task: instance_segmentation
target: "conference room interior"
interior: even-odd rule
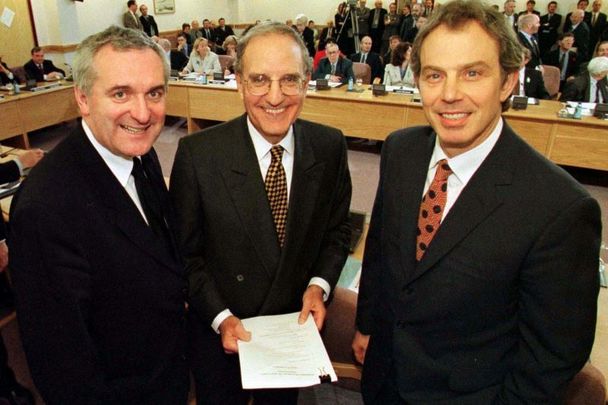
[[[353,195],[350,210],[370,214],[372,209],[379,175],[380,154],[382,141],[369,141],[357,134],[353,136],[347,132],[349,149],[348,154],[349,166],[353,184]],[[179,139],[188,135],[189,131],[193,130],[192,121],[176,116],[168,116],[164,130],[155,144],[165,178],[170,176],[174,157]],[[575,167],[567,165],[561,166],[580,182],[599,203],[602,211],[602,223],[608,223],[608,177],[605,170]],[[601,287],[598,305],[598,319],[595,344],[591,356],[591,363],[602,372],[604,376],[608,376],[608,290]],[[19,381],[29,388],[36,390],[28,372],[26,360],[19,339],[17,318],[2,327],[0,331],[9,351],[9,361],[16,373]],[[51,151],[66,135],[71,127],[78,125],[77,119],[27,133],[31,147]],[[335,395],[311,390],[304,390],[300,403],[326,403],[327,395]],[[338,401],[348,401],[344,403],[354,403],[361,400],[356,394],[340,392]],[[564,16],[569,9],[574,7],[575,1],[567,1],[560,11]],[[608,244],[608,231],[604,228],[602,236]],[[524,9],[525,2],[519,1],[517,10]],[[247,24],[234,24],[241,31]],[[210,121],[199,122],[205,126],[214,124]],[[175,34],[177,30],[166,31],[170,36]],[[604,251],[604,259],[608,259],[608,251]],[[375,134],[381,138],[387,134]],[[385,8],[389,2],[384,0]]]

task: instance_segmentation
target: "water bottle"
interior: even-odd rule
[[[201,77],[200,78],[201,84],[206,85],[207,83],[207,77],[206,72],[203,72]]]
[[[353,91],[353,87],[354,83],[353,78],[351,75],[348,80],[348,91]]]
[[[18,82],[15,80],[11,81],[13,82],[14,90],[15,95],[21,94],[20,93],[20,88]]]
[[[574,116],[573,118],[577,119],[581,119],[582,117],[582,107],[581,103],[577,103],[576,107],[575,108]]]

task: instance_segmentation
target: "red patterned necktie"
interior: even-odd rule
[[[443,159],[438,162],[436,172],[433,181],[423,199],[420,208],[418,223],[416,249],[416,256],[417,262],[421,260],[441,224],[441,220],[447,199],[447,180],[452,171],[448,164],[446,159]]]
[[[286,177],[282,162],[283,146],[276,145],[271,148],[271,153],[272,159],[265,180],[265,187],[275,226],[280,246],[282,247],[285,236],[286,220],[288,207],[287,184]]]

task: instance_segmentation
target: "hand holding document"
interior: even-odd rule
[[[251,332],[251,338],[249,342],[238,341],[238,347],[243,389],[274,388],[287,388],[304,387],[319,384],[323,381],[338,381],[312,316],[309,316],[303,325],[298,324],[299,312],[290,314],[255,317],[241,320],[245,329]]]

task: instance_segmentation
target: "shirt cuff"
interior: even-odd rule
[[[323,301],[326,302],[329,297],[331,290],[331,288],[327,281],[320,277],[312,277],[308,285],[309,286],[314,285],[318,286],[323,289],[324,292],[323,297]]]
[[[229,317],[233,315],[229,309],[225,309],[216,316],[213,320],[211,326],[214,331],[219,334],[220,333],[219,328],[222,322]]]
[[[22,163],[19,158],[17,158],[13,160],[16,164],[17,165],[19,170],[20,176],[23,176],[24,174],[23,170],[24,170],[23,164]]]

